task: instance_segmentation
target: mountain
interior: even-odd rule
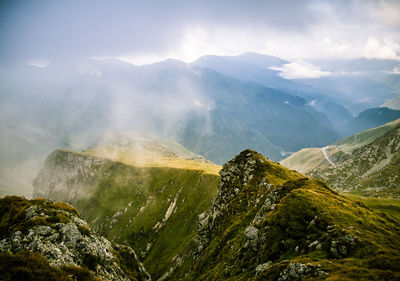
[[[343,191],[370,196],[384,196],[399,197],[397,189],[400,163],[397,151],[399,139],[400,118],[384,125],[358,133],[352,136],[343,139],[325,148],[313,148],[300,150],[280,162],[286,167],[300,171],[309,176],[320,178],[324,180],[334,188]]]
[[[347,108],[356,114],[368,108],[379,106],[387,100],[398,95],[398,90],[400,86],[400,80],[396,70],[399,66],[398,60],[376,59],[369,59],[359,58],[359,59],[311,60],[310,62],[315,65],[320,67],[320,69],[331,73],[329,76],[316,78],[299,79],[299,82],[320,89],[321,93],[325,94],[334,99],[344,100]]]
[[[95,152],[56,152],[50,155],[36,181],[35,187],[48,197],[56,193],[46,193],[53,189],[66,190],[68,185],[80,185],[77,189],[89,190],[90,183],[96,182],[98,188],[88,196],[80,196],[75,204],[92,227],[112,240],[129,244],[136,252],[153,279],[160,280],[369,280],[395,280],[400,278],[400,221],[389,215],[377,211],[337,193],[320,180],[306,178],[302,174],[288,169],[265,158],[253,150],[245,150],[224,165],[219,177],[200,173],[190,174],[179,169],[149,169],[147,175],[149,182],[148,186],[141,174],[135,172],[136,167],[119,162],[112,165],[124,165],[124,168],[104,169],[101,163],[92,164],[95,158],[110,161],[104,158],[84,154]],[[69,176],[74,166],[76,170],[75,176]],[[93,181],[89,175],[99,179]],[[86,167],[88,172],[81,171]]]
[[[321,181],[310,179],[270,161],[254,151],[246,150],[224,165],[221,171],[221,181],[217,195],[211,208],[199,216],[197,235],[190,248],[177,258],[177,270],[168,276],[173,280],[375,280],[398,280],[400,271],[399,262],[400,222],[392,217],[372,210],[361,203],[347,198],[334,191]]]
[[[113,241],[132,246],[154,279],[168,270],[174,262],[174,258],[191,240],[196,230],[197,216],[209,208],[217,190],[217,185],[220,179],[218,172],[221,168],[177,144],[147,136],[124,135],[112,135],[98,143],[98,145],[82,152],[66,151],[58,150],[50,154],[34,182],[34,197],[44,197],[71,203],[75,206],[95,231]]]
[[[8,196],[0,199],[0,271],[2,280],[116,280],[152,280],[132,249],[126,246],[111,243],[106,239],[94,233],[73,207],[65,203],[49,201],[43,199],[29,200],[15,196]]]
[[[207,69],[211,69],[215,71],[238,79],[244,82],[256,83],[283,92],[300,96],[306,99],[311,106],[319,112],[325,113],[333,125],[344,123],[352,118],[351,113],[342,105],[346,102],[336,100],[325,95],[326,89],[322,90],[297,81],[282,78],[279,71],[270,68],[280,66],[291,63],[278,58],[259,54],[248,53],[237,56],[204,56],[190,64],[190,65]]]
[[[376,139],[383,136],[387,132],[393,129],[400,124],[400,119],[397,120],[387,123],[378,127],[367,130],[342,139],[324,148],[306,148],[294,153],[280,162],[283,165],[291,169],[293,169],[305,174],[309,171],[315,168],[324,168],[331,165],[327,159],[328,158],[334,158],[333,153],[342,154],[351,154],[356,149],[364,146],[372,142]],[[326,158],[323,151],[328,154]]]
[[[337,190],[350,192],[358,194],[371,196],[400,197],[398,187],[400,183],[400,154],[398,153],[400,148],[400,126],[391,130],[381,137],[369,144],[355,150],[350,156],[344,155],[335,167],[330,166],[323,169],[317,169],[311,170],[308,174],[313,177],[324,179],[329,184]]]
[[[351,135],[372,128],[377,127],[386,123],[400,118],[400,110],[395,110],[383,107],[377,108],[372,108],[365,110],[353,119],[349,121],[341,131],[342,131],[345,136]]]
[[[189,114],[188,122],[182,131],[180,142],[186,147],[217,163],[222,163],[228,160],[231,156],[247,147],[258,149],[273,159],[281,159],[285,152],[293,151],[300,147],[309,146],[313,143],[325,143],[330,139],[336,139],[337,135],[328,119],[324,115],[317,112],[303,99],[255,84],[245,84],[235,79],[227,77],[211,71],[204,71],[200,78],[208,83],[202,83],[202,91],[209,100],[214,100],[214,107],[205,115],[201,116],[197,113]]]
[[[92,60],[77,62],[56,62],[45,68],[24,65],[0,67],[0,139],[0,190],[2,194],[16,193],[28,196],[32,192],[31,182],[45,160],[45,155],[58,148],[74,150],[81,150],[93,145],[103,134],[127,131],[150,134],[176,141],[191,150],[219,164],[228,160],[235,154],[248,147],[256,149],[275,160],[281,159],[285,154],[304,147],[325,145],[336,140],[338,136],[332,124],[324,114],[315,110],[306,99],[252,83],[248,83],[208,69],[197,67],[174,60],[169,60],[140,67],[113,60]],[[22,176],[20,170],[26,171]]]

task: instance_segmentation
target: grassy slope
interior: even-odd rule
[[[329,274],[328,280],[395,280],[400,278],[400,222],[392,217],[374,211],[365,206],[337,193],[320,181],[308,179],[299,179],[299,175],[282,167],[277,167],[270,162],[258,171],[257,175],[228,205],[222,220],[212,233],[211,241],[195,262],[191,273],[183,279],[190,280],[251,280],[255,275],[255,267],[270,260],[272,264],[263,272],[257,276],[257,280],[277,280],[282,270],[290,262],[295,262],[319,264],[321,269]],[[274,185],[281,197],[277,206],[266,214],[261,224],[256,226],[260,231],[259,235],[265,235],[265,239],[256,252],[243,251],[244,231],[251,223],[262,202],[254,204],[256,198],[273,192],[259,184],[263,179]],[[347,234],[356,238],[356,245],[348,250],[346,257],[338,259],[331,256],[330,249],[333,239],[338,241]],[[322,244],[319,250],[307,245],[317,240]],[[314,276],[304,280],[322,280],[327,276]],[[269,167],[273,167],[275,171],[272,175]]]
[[[109,239],[129,244],[139,253],[145,250],[147,244],[151,243],[151,250],[144,260],[145,266],[153,277],[168,269],[168,264],[175,255],[190,241],[196,230],[196,224],[198,215],[210,206],[216,192],[216,187],[219,181],[219,176],[207,174],[201,171],[170,168],[137,168],[116,163],[111,169],[110,176],[102,178],[98,183],[94,194],[90,199],[79,201],[77,207],[88,222],[92,226]],[[174,201],[177,197],[175,210],[162,228],[156,231],[152,228],[158,223],[162,221],[168,209]]]
[[[220,177],[218,173],[221,167],[200,157],[181,147],[168,143],[160,143],[146,141],[113,146],[109,144],[92,148],[83,152],[59,151],[60,154],[76,153],[81,156],[92,156],[112,160],[107,161],[95,182],[94,186],[84,188],[91,192],[77,200],[76,206],[88,223],[102,235],[111,240],[131,245],[144,261],[146,268],[153,277],[169,269],[169,263],[176,254],[190,241],[196,230],[196,224],[198,215],[209,207],[216,194],[218,184]],[[164,223],[163,221],[169,208],[172,212]],[[161,223],[161,227],[154,229],[157,223]],[[61,156],[56,159],[66,158]],[[149,244],[150,248],[146,249]]]
[[[285,159],[280,162],[283,165],[297,171],[301,173],[307,172],[309,170],[313,168],[329,165],[329,164],[320,148],[304,148]]]
[[[364,197],[349,193],[348,193],[343,194],[343,195],[353,200],[362,202],[364,204],[370,208],[377,210],[377,211],[385,213],[390,215],[400,220],[400,199],[394,198],[384,198],[368,197]]]
[[[389,131],[383,136],[364,146],[353,151],[352,155],[346,158],[334,167],[329,167],[322,169],[316,169],[309,171],[309,175],[324,180],[333,187],[338,190],[345,192],[350,192],[364,196],[387,197],[400,197],[399,191],[398,187],[400,183],[400,156],[398,152],[400,147],[400,127],[399,126]]]
[[[165,167],[181,169],[196,170],[201,170],[211,174],[218,174],[221,167],[201,158],[193,158],[189,159],[185,158],[179,158],[172,154],[168,155],[151,151],[147,151],[140,148],[134,148],[130,147],[126,148],[122,148],[113,146],[103,146],[92,148],[83,152],[83,154],[88,155],[95,156],[108,159],[137,167]],[[192,157],[195,157],[194,153]]]
[[[338,141],[333,144],[344,152],[351,154],[355,150],[372,142],[376,139],[383,136],[387,132],[393,129],[400,124],[400,119],[390,122],[378,127],[361,132],[345,138]]]
[[[37,226],[44,226],[57,227],[58,223],[66,223],[70,222],[70,218],[62,212],[67,212],[74,216],[79,216],[78,211],[70,205],[60,202],[52,202],[40,198],[33,200],[28,200],[22,197],[14,196],[7,196],[0,199],[0,240],[9,237],[14,231],[19,231],[24,235],[29,235],[31,228]],[[70,265],[65,265],[58,268],[50,265],[48,260],[39,252],[34,252],[21,250],[15,253],[0,250],[0,279],[5,281],[22,280],[53,281],[60,280],[70,281],[74,280],[91,281],[99,281],[103,279],[95,277],[92,270],[83,262],[80,266]],[[126,261],[119,259],[119,264],[132,281],[145,279],[139,273],[139,269],[135,261]],[[29,220],[26,219],[26,210],[33,205],[42,208],[41,215]],[[90,234],[90,229],[84,227],[81,231],[86,231]],[[124,253],[116,251],[113,253],[118,256]]]

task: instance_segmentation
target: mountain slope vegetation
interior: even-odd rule
[[[281,162],[285,166],[302,172],[309,176],[319,178],[325,180],[329,185],[338,190],[344,192],[349,192],[365,196],[391,196],[398,197],[399,174],[400,168],[399,155],[398,151],[399,147],[400,118],[379,127],[364,131],[349,137],[343,139],[330,146],[321,149],[317,148],[300,150]]]
[[[160,274],[168,269],[177,253],[183,249],[192,238],[196,231],[197,216],[209,207],[217,191],[216,187],[220,179],[218,173],[220,167],[174,143],[141,137],[135,138],[124,135],[110,138],[97,146],[82,152],[64,151],[58,150],[49,155],[44,166],[34,181],[35,190],[34,197],[44,197],[71,203],[75,206],[95,231],[113,241],[129,245],[133,247],[151,275],[156,278]],[[136,164],[140,159],[141,165]]]
[[[355,150],[364,146],[372,142],[397,126],[400,125],[400,118],[375,128],[369,129],[342,139],[326,147],[325,151],[328,157],[332,158],[335,161],[339,161],[341,155],[351,154]],[[320,169],[328,167],[331,165],[324,154],[321,148],[306,148],[294,153],[280,162],[287,167],[306,174],[313,169]]]
[[[334,191],[321,181],[306,178],[298,173],[287,169],[266,159],[255,151],[246,150],[225,165],[222,171],[218,194],[211,208],[199,216],[198,235],[194,241],[191,249],[181,257],[181,266],[172,277],[173,280],[363,280],[394,280],[400,278],[399,258],[400,234],[400,222],[392,217],[375,211]]]
[[[337,190],[355,193],[360,195],[394,197],[400,198],[398,187],[400,183],[400,126],[398,126],[389,131],[383,136],[377,139],[371,143],[354,150],[351,155],[347,155],[341,156],[341,160],[337,163],[335,167],[330,166],[323,169],[312,169],[308,174],[313,177],[324,179],[329,184]]]
[[[64,198],[76,198],[75,204],[94,230],[119,243],[126,243],[134,249],[153,279],[162,280],[395,280],[400,278],[400,221],[389,215],[368,207],[362,203],[341,195],[320,180],[307,178],[301,174],[271,161],[254,151],[246,150],[224,165],[219,177],[211,172],[163,167],[137,167],[116,161],[94,156],[96,148],[83,153],[58,151],[50,155],[35,184],[38,195],[51,197],[55,194],[44,192],[79,183],[79,187],[89,192],[84,196]],[[66,177],[73,166],[82,169],[71,177]],[[82,167],[90,168],[83,174]],[[90,173],[94,180],[90,180]]]

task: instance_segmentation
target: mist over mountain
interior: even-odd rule
[[[183,1],[179,0],[67,0],[1,0],[0,5],[0,279],[6,281],[24,280],[29,281],[122,281],[226,280],[237,281],[400,280],[400,0],[302,0],[270,0],[266,1],[216,0]]]
[[[1,68],[1,91],[2,147],[0,153],[2,161],[2,186],[14,186],[17,191],[29,190],[30,182],[48,153],[57,148],[82,149],[89,147],[106,133],[125,131],[150,134],[175,140],[197,153],[217,163],[222,163],[246,147],[255,148],[275,160],[282,159],[286,154],[308,146],[321,146],[335,141],[339,136],[329,119],[322,110],[318,111],[304,98],[249,81],[243,81],[212,70],[191,65],[175,60],[169,60],[139,67],[116,60],[104,60],[92,59],[79,62],[62,62],[43,68],[24,65]],[[238,60],[259,60],[260,66],[271,58],[253,54],[238,57]],[[27,170],[24,177],[14,177],[19,169]],[[273,63],[281,60],[274,58]]]

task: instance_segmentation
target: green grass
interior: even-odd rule
[[[108,168],[109,176],[100,178],[90,198],[78,200],[77,207],[92,227],[110,240],[131,245],[138,254],[145,250],[148,243],[152,243],[152,248],[144,260],[146,268],[154,278],[162,272],[167,270],[172,259],[179,252],[184,249],[196,232],[197,216],[211,206],[211,202],[216,194],[219,176],[196,170],[154,167],[146,168],[115,163]],[[176,208],[163,227],[156,231],[152,228],[164,219],[166,212],[177,196]],[[120,215],[114,217],[119,211]]]
[[[368,197],[364,197],[353,194],[347,193],[346,192],[345,196],[352,199],[353,200],[362,202],[362,203],[371,208],[376,209],[376,210],[390,215],[400,220],[400,199],[394,198],[384,198]]]
[[[254,180],[240,192],[228,205],[222,216],[220,223],[214,228],[211,241],[194,264],[190,273],[184,280],[249,280],[253,278],[256,265],[271,261],[272,265],[264,272],[256,280],[277,280],[281,271],[291,262],[320,264],[322,270],[330,274],[327,280],[398,280],[400,276],[400,221],[384,213],[379,212],[363,203],[351,199],[336,192],[321,181],[299,177],[299,175],[287,169],[277,167],[273,163],[260,168],[256,173]],[[263,177],[273,184],[278,192],[279,202],[274,209],[266,214],[262,223],[258,227],[260,235],[264,235],[265,239],[257,252],[243,250],[245,228],[250,225],[260,205],[252,203],[262,194],[268,195],[271,190],[265,190],[258,184]],[[338,241],[349,234],[356,240],[354,245],[347,244],[347,253],[340,258],[336,258],[331,251],[332,241]],[[309,244],[314,241],[319,241],[321,249],[310,248]],[[322,280],[323,278],[313,276],[304,280]],[[229,186],[233,188],[235,182],[230,182]],[[371,200],[377,208],[379,204]],[[182,272],[177,275],[184,276]]]
[[[38,225],[46,225],[59,230],[59,223],[67,223],[71,221],[73,216],[79,216],[78,211],[70,205],[62,202],[54,202],[39,198],[34,200],[28,200],[24,198],[16,196],[7,196],[0,199],[0,240],[9,237],[14,231],[21,231],[23,235],[27,235],[32,227]],[[21,251],[14,253],[2,252],[0,248],[0,280],[67,280],[100,281],[100,279],[94,276],[93,272],[99,262],[99,258],[87,252],[83,257],[81,266],[71,265],[65,265],[57,268],[50,265],[44,256],[39,253],[28,251]],[[113,251],[121,267],[132,280],[142,280],[143,276],[139,272],[137,264],[132,261],[133,257],[127,254],[128,253],[123,249]],[[83,235],[90,236],[95,234],[84,224],[79,224],[78,229]],[[35,216],[28,220],[26,217],[26,210],[31,207],[36,207]],[[129,261],[124,260],[122,257],[128,257]]]

